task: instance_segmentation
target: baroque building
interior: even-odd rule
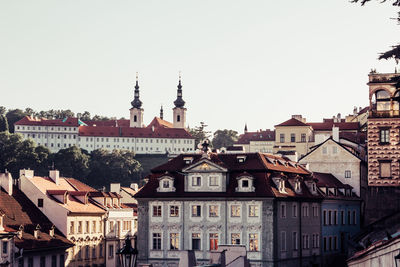
[[[285,158],[259,153],[222,154],[204,152],[195,154],[182,154],[153,169],[145,186],[135,194],[138,204],[138,239],[139,261],[143,263],[150,263],[154,266],[177,266],[181,250],[194,250],[198,265],[209,262],[210,256],[221,245],[235,245],[240,244],[245,246],[251,266],[294,266],[318,264],[320,260],[320,208],[322,197],[310,172],[298,164]]]
[[[369,98],[370,102],[368,122],[368,194],[366,205],[367,210],[366,219],[371,222],[400,210],[400,107],[400,74],[396,73],[376,73],[376,71],[371,71],[368,84],[369,88]]]
[[[145,127],[143,119],[144,110],[140,99],[140,95],[138,79],[136,81],[134,92],[134,98],[131,103],[130,114],[130,120],[126,119],[102,121],[83,121],[78,118],[52,119],[38,118],[27,116],[15,123],[15,132],[22,134],[23,137],[31,139],[38,144],[49,148],[52,153],[75,145],[90,152],[100,148],[108,150],[119,149],[126,149],[134,152],[137,154],[176,154],[194,151],[194,139],[188,131],[186,127],[186,111],[185,102],[182,96],[182,87],[181,78],[179,78],[177,93],[177,97],[174,102],[173,115],[173,123],[169,122],[164,119],[162,106],[160,112],[160,117],[156,117]]]

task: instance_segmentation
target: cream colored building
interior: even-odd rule
[[[261,130],[254,132],[249,132],[245,131],[244,134],[240,135],[239,140],[235,142],[234,146],[239,146],[243,147],[245,153],[250,153],[257,152],[264,153],[268,153],[272,154],[275,143],[275,132],[268,129],[264,130],[266,131]]]
[[[89,199],[89,191],[80,191],[69,182],[74,178],[64,178],[59,176],[59,172],[55,170],[50,171],[49,177],[44,177],[34,176],[33,170],[21,170],[19,180],[20,188],[24,193],[54,224],[75,246],[69,249],[66,258],[66,266],[76,267],[90,265],[105,266],[105,245],[104,232],[105,210],[96,205]]]

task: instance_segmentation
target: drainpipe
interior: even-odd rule
[[[300,200],[299,213],[299,238],[300,244],[299,249],[300,267],[302,266],[302,251],[303,247],[302,240],[303,242],[302,231],[302,203]]]

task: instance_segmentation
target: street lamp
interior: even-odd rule
[[[134,248],[132,248],[131,241],[128,235],[125,240],[125,246],[116,253],[119,257],[121,266],[124,267],[136,267],[137,263],[137,259],[138,251],[136,247],[137,236],[134,236]]]
[[[394,255],[394,259],[395,261],[396,267],[400,267],[400,252],[399,250],[399,254],[395,256]]]

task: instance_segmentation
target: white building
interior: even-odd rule
[[[134,99],[131,103],[130,116],[130,120],[88,121],[84,122],[77,118],[54,119],[36,118],[27,116],[15,123],[15,132],[21,134],[25,138],[30,138],[38,144],[49,148],[51,152],[56,152],[74,145],[90,152],[101,148],[109,150],[118,149],[124,149],[132,151],[138,154],[176,154],[194,151],[194,139],[186,128],[186,113],[185,102],[182,98],[182,89],[181,80],[179,80],[177,98],[174,102],[173,115],[173,123],[163,120],[163,109],[160,110],[160,118],[156,117],[145,127],[143,123],[143,112],[142,103],[139,97],[139,90],[138,81],[136,81]]]

